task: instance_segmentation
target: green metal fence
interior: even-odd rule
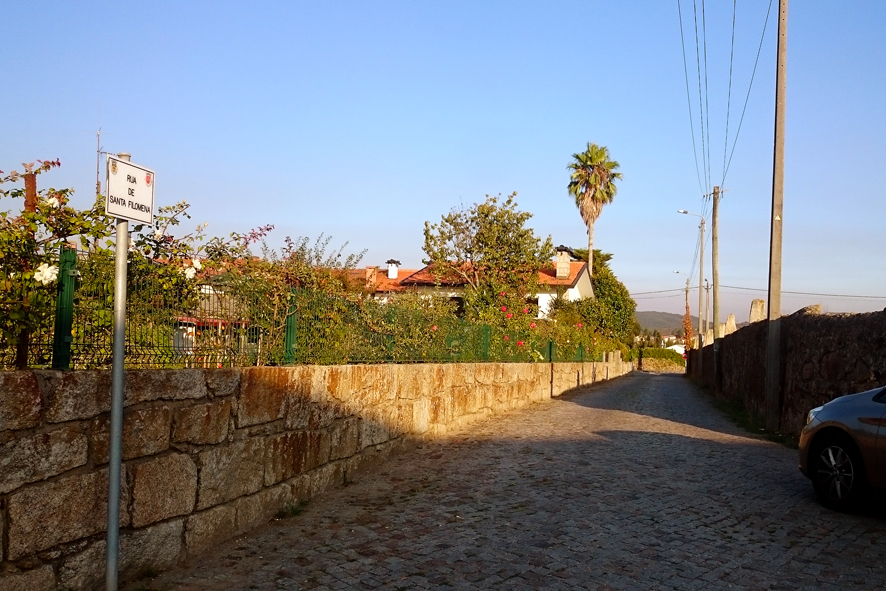
[[[602,359],[584,344],[555,343],[538,337],[538,332],[510,330],[478,324],[423,308],[386,304],[369,298],[337,296],[310,290],[292,290],[287,309],[275,309],[259,286],[220,282],[171,288],[149,271],[134,269],[128,278],[125,366],[131,368],[222,367],[260,365],[507,361],[512,362],[590,361]],[[113,258],[63,249],[59,258],[58,294],[54,316],[45,329],[30,333],[28,366],[67,369],[109,368],[112,362]],[[15,343],[0,343],[0,369],[12,369],[15,358]]]

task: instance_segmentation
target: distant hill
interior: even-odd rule
[[[663,335],[672,334],[682,327],[682,320],[683,316],[679,314],[650,311],[637,311],[635,316],[642,329],[645,328],[651,332],[657,330]],[[698,320],[696,316],[691,316],[693,329],[697,329],[698,325]],[[746,321],[741,323],[737,323],[736,327],[741,328],[748,325]]]
[[[663,335],[672,334],[682,327],[683,316],[679,314],[653,311],[636,311],[635,316],[641,327],[647,329],[651,332],[657,330]],[[692,316],[692,325],[697,328],[698,322],[697,316]]]

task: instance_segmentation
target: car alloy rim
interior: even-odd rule
[[[837,446],[831,446],[823,450],[819,457],[819,464],[817,472],[817,479],[819,484],[827,493],[828,497],[834,500],[842,500],[851,492],[854,479],[854,468],[850,456],[841,448]]]

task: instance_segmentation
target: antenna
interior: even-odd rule
[[[101,128],[99,128],[97,132],[97,143],[96,166],[96,195],[101,195],[100,169],[100,157],[101,151],[100,142]]]

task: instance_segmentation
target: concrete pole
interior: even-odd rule
[[[787,0],[779,0],[779,18],[777,52],[776,93],[773,170],[771,230],[770,244],[769,287],[766,373],[765,388],[765,412],[766,428],[772,431],[778,430],[780,421],[781,407],[781,329],[780,324],[782,265],[782,234],[784,179],[784,160],[786,93],[787,29]]]
[[[712,231],[711,235],[712,243],[712,274],[713,296],[713,326],[715,342],[723,336],[720,329],[719,290],[719,259],[718,236],[718,216],[720,192],[720,187],[714,185],[713,190],[712,221]]]
[[[706,280],[705,291],[705,333],[710,327],[710,320],[709,322],[710,314],[710,286]]]
[[[116,225],[114,302],[113,315],[113,348],[109,452],[109,480],[106,557],[106,591],[118,591],[119,543],[120,481],[122,469],[122,437],[124,394],[124,374],[127,270],[129,242],[128,221],[118,218]],[[130,154],[121,152],[118,156],[121,160],[130,161]]]
[[[704,335],[702,322],[703,288],[704,262],[704,251],[705,221],[704,217],[701,217],[700,224],[700,249],[699,272],[699,286],[698,309],[698,324],[700,349],[702,345]]]

